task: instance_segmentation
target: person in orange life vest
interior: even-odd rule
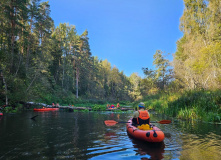
[[[147,110],[145,110],[145,109],[144,105],[145,106],[143,102],[140,102],[138,106],[139,106],[139,110],[134,112],[133,118],[132,120],[132,124],[135,125],[149,124],[150,123],[150,119],[149,114]]]

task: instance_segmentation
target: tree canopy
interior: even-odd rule
[[[74,103],[80,99],[110,101],[129,101],[138,100],[149,94],[153,94],[161,91],[165,92],[183,89],[220,89],[221,85],[221,0],[184,0],[185,9],[180,20],[180,29],[183,33],[183,37],[177,41],[177,49],[173,56],[173,61],[170,62],[163,51],[157,50],[153,57],[153,69],[148,66],[144,66],[143,71],[146,77],[142,78],[134,72],[129,78],[115,66],[112,66],[108,60],[102,60],[97,57],[92,56],[89,41],[89,34],[86,28],[83,33],[79,34],[76,27],[67,23],[61,23],[55,27],[53,20],[50,16],[50,6],[48,2],[42,2],[39,0],[1,0],[0,3],[0,86],[0,105],[14,105],[21,102],[34,101],[38,101],[47,103],[58,102],[67,104]]]

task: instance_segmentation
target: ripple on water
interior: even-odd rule
[[[111,119],[118,121],[127,121],[131,116],[131,114],[121,114],[108,112],[104,113],[91,112],[87,113],[73,112],[74,113],[60,112],[55,113],[40,113],[36,121],[27,121],[22,118],[14,120],[13,117],[8,117],[7,121],[9,125],[1,123],[0,138],[0,159],[20,159],[24,160],[35,159],[77,159],[84,160],[88,159],[97,160],[110,160],[114,159],[127,160],[149,159],[153,160],[170,159],[179,159],[190,160],[194,159],[207,160],[213,160],[220,159],[221,155],[221,142],[220,129],[216,126],[208,126],[197,124],[193,125],[184,121],[180,122],[172,123],[168,125],[154,124],[165,132],[165,141],[159,146],[139,141],[128,136],[126,130],[125,124],[120,124],[110,127],[105,126],[103,122],[104,120]],[[163,118],[152,116],[152,120],[158,120]]]
[[[207,133],[209,134],[202,135],[190,134],[186,134],[183,140],[184,145],[183,146],[182,156],[180,157],[187,159],[193,159],[197,157],[197,159],[206,160],[210,159],[213,160],[220,159],[221,155],[221,149],[220,151],[221,143],[221,136],[213,133],[211,132]]]

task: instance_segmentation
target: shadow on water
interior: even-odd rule
[[[128,136],[131,140],[133,144],[134,150],[136,153],[136,155],[146,156],[145,155],[148,157],[143,157],[140,159],[145,160],[150,160],[148,159],[155,160],[160,160],[164,158],[163,155],[165,146],[164,142],[158,143],[153,143],[145,142],[135,139],[131,136],[128,133]]]

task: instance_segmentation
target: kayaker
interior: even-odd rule
[[[150,123],[150,119],[149,114],[147,110],[145,110],[145,104],[142,102],[140,102],[138,106],[139,106],[139,110],[134,112],[133,118],[132,120],[132,124],[135,125],[149,124]]]

